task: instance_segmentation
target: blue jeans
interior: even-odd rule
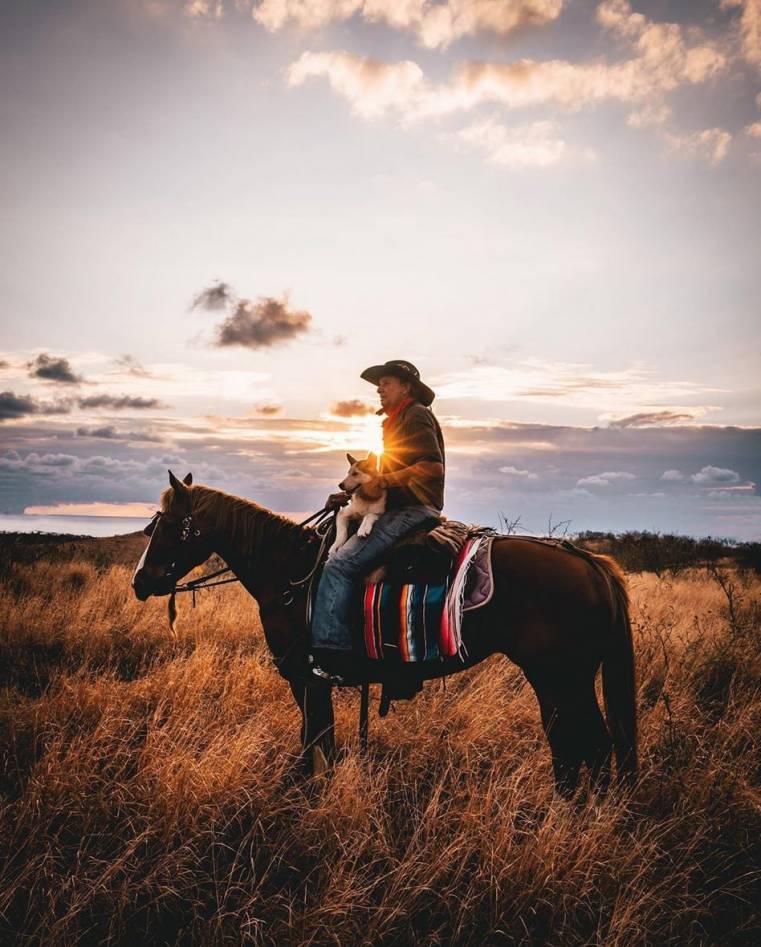
[[[350,623],[352,605],[356,600],[358,581],[383,560],[385,554],[395,541],[413,529],[430,520],[431,528],[439,519],[439,513],[430,506],[414,505],[388,511],[380,516],[367,537],[361,538],[354,533],[325,565],[315,599],[311,630],[313,647],[337,650],[349,650],[353,647]]]

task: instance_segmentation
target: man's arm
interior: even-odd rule
[[[425,461],[420,461],[412,465],[392,472],[383,474],[377,478],[379,487],[392,487],[405,486],[413,482],[437,478],[444,476],[444,466],[441,462]]]

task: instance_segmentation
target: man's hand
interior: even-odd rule
[[[330,494],[327,499],[325,505],[325,509],[332,511],[340,508],[348,504],[351,499],[351,495],[344,491],[338,493]]]

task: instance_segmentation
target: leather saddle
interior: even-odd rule
[[[371,571],[365,579],[365,583],[384,581],[396,584],[441,584],[446,580],[458,551],[457,547],[439,542],[436,537],[441,527],[441,523],[433,527],[423,526],[413,530],[395,542],[388,552],[383,563]]]

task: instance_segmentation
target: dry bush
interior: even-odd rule
[[[668,581],[646,573],[631,577],[641,710],[642,778],[634,793],[564,802],[553,796],[550,763],[533,694],[517,668],[499,657],[442,684],[428,683],[424,694],[372,726],[369,758],[357,754],[355,693],[336,695],[337,725],[345,751],[330,779],[301,780],[298,768],[298,715],[288,689],[275,672],[261,638],[254,602],[237,586],[202,594],[194,611],[184,600],[177,640],[168,633],[164,601],[136,602],[129,588],[130,569],[77,560],[15,567],[0,594],[2,788],[0,910],[4,944],[362,944],[737,945],[757,942],[761,813],[759,580],[731,571],[690,570]]]

